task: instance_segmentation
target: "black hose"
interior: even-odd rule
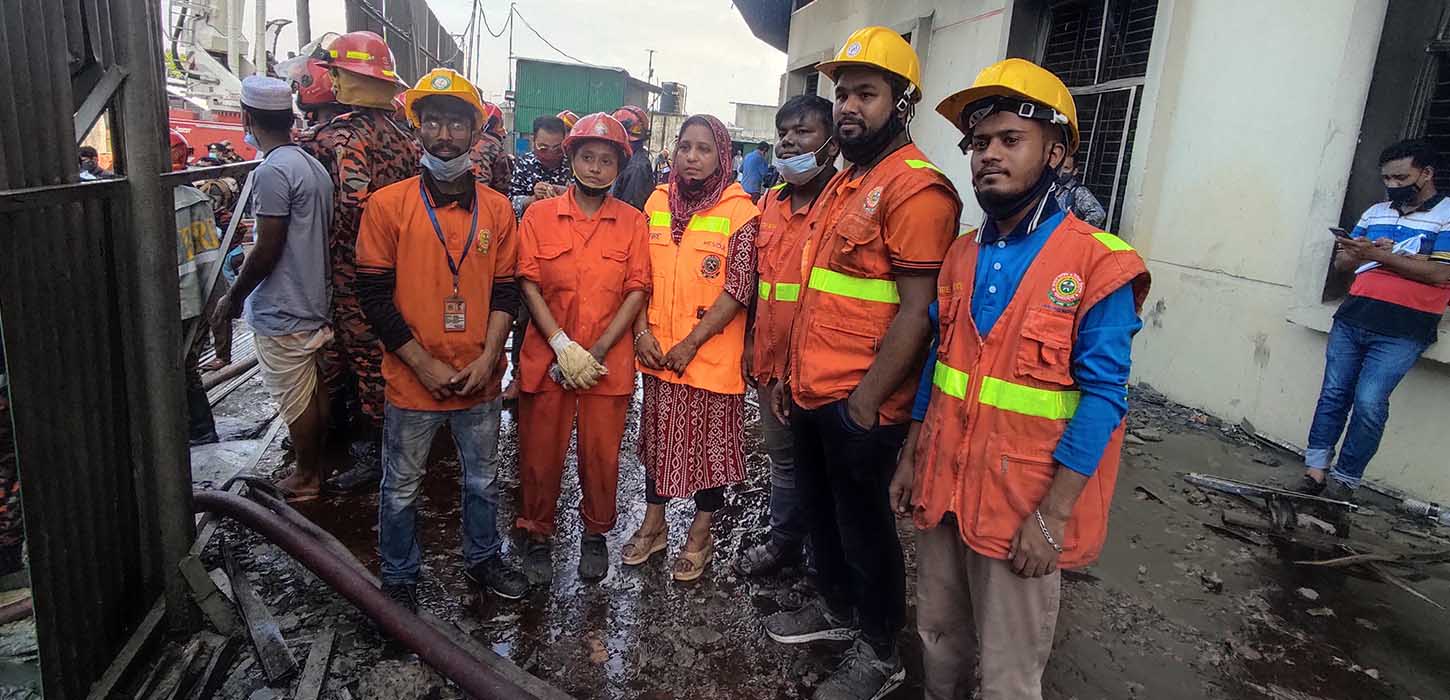
[[[384,631],[470,695],[481,700],[515,700],[537,697],[482,663],[443,634],[390,599],[355,570],[297,527],[258,504],[234,494],[208,490],[194,492],[193,504],[196,512],[212,512],[229,517],[280,547],[377,623]]]

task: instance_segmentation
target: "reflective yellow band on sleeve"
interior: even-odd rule
[[[900,299],[896,282],[891,280],[860,278],[847,275],[824,268],[815,267],[811,271],[808,287],[813,290],[866,301],[895,304],[900,304]]]
[[[649,226],[654,227],[669,227],[671,224],[671,214],[667,211],[656,211],[650,212],[649,219]]]
[[[906,159],[905,164],[914,169],[928,169],[943,175],[946,175],[939,167],[928,161],[913,159]]]
[[[1110,250],[1115,252],[1126,251],[1136,251],[1133,247],[1114,234],[1103,232],[1093,233],[1094,238],[1104,245]]]
[[[711,232],[727,236],[731,233],[730,218],[719,216],[707,216],[695,215],[689,223],[688,230]]]
[[[1073,390],[1049,390],[1030,387],[991,377],[984,377],[979,394],[979,402],[1006,411],[1053,420],[1067,420],[1074,415],[1080,400],[1080,392]]]
[[[791,283],[778,283],[775,290],[776,300],[783,302],[794,302],[798,301],[800,292],[800,285]]]
[[[970,378],[968,373],[949,366],[938,359],[935,365],[932,382],[935,387],[944,394],[960,400],[965,398]]]
[[[758,297],[762,300],[769,300],[771,293],[772,286],[771,283],[764,281],[758,281]]]

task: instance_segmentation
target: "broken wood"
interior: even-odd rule
[[[210,700],[218,692],[229,676],[229,672],[238,657],[242,643],[240,637],[232,636],[224,639],[213,652],[204,672],[187,700]]]
[[[223,488],[231,493],[240,494],[247,486],[237,478],[254,469],[285,423],[280,415],[276,415],[273,419],[255,452],[245,465],[223,484]],[[219,523],[219,517],[207,511],[198,518],[198,536],[189,551],[190,555],[199,556],[204,550],[216,531]]]
[[[1383,581],[1399,588],[1443,611],[1447,610],[1445,606],[1421,593],[1401,578],[1387,571],[1381,566],[1375,563],[1365,563],[1364,565]]]
[[[151,700],[178,700],[185,697],[194,685],[206,666],[209,647],[203,638],[193,638],[185,646],[177,663],[168,673],[167,682],[157,687],[150,696]]]
[[[317,700],[323,688],[331,658],[336,634],[332,628],[328,628],[316,638],[310,648],[300,680],[293,698],[297,700]]]
[[[210,570],[208,574],[220,592],[229,602],[234,603],[234,597],[231,587],[230,580],[226,575],[224,571],[218,568]]]
[[[1335,568],[1370,563],[1381,563],[1405,566],[1436,564],[1450,561],[1450,550],[1403,554],[1371,553],[1350,555],[1326,560],[1308,561],[1294,561],[1295,564]]]
[[[222,592],[198,557],[192,555],[182,559],[178,567],[192,593],[194,601],[217,631],[224,636],[229,636],[237,630],[239,625],[235,610],[230,601]]]
[[[238,563],[230,544],[223,540],[222,545],[223,557],[241,619],[253,643],[253,649],[266,677],[270,684],[276,685],[288,679],[297,672],[297,663],[286,643],[275,618],[270,610],[255,592]]]
[[[150,645],[159,629],[166,612],[165,597],[159,597],[103,674],[92,686],[87,696],[87,700],[108,700],[119,683],[125,676],[141,652]]]

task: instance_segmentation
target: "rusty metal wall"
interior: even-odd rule
[[[410,84],[435,67],[451,67],[461,72],[465,59],[457,43],[437,19],[425,0],[345,0],[347,31],[373,31],[384,37],[393,52],[399,75]]]
[[[123,124],[118,137],[147,144],[122,156],[122,169],[157,168],[164,152],[164,98],[160,91],[159,51],[147,51],[155,36],[126,36],[144,29],[160,12],[150,0],[8,0],[0,4],[0,305],[46,700],[82,699],[164,589],[175,594],[171,566],[177,547],[191,539],[190,502],[175,497],[178,489],[189,495],[190,484],[169,483],[189,472],[184,445],[168,445],[170,436],[182,436],[180,384],[164,385],[180,369],[150,355],[156,345],[180,336],[156,301],[177,294],[172,262],[176,236],[165,224],[138,235],[136,221],[173,221],[155,175],[79,184],[73,117],[110,67],[128,73],[121,90],[107,100],[118,117],[129,111],[130,132]],[[131,203],[148,201],[167,210],[138,217]],[[180,605],[173,623],[186,617]]]

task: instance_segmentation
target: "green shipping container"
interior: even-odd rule
[[[568,108],[581,116],[596,112],[610,112],[627,103],[647,107],[649,92],[660,90],[632,77],[624,69],[519,58],[516,63],[514,130],[526,136],[531,132],[533,120],[540,116],[552,116]]]

